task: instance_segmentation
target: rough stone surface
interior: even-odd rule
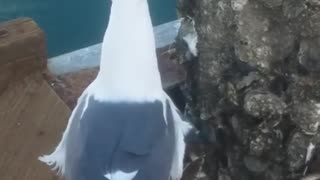
[[[319,52],[320,46],[320,38],[312,38],[307,39],[303,39],[300,43],[300,48],[298,56],[299,61],[300,65],[304,67],[307,70],[312,73],[319,73],[320,67],[320,50]]]
[[[297,104],[294,104],[292,108],[291,119],[297,126],[307,134],[315,134],[319,131],[318,130],[320,123],[320,111],[319,113],[320,108],[320,104],[316,104],[312,102],[304,103],[299,102],[301,103]]]
[[[248,93],[245,97],[244,104],[244,108],[245,112],[246,112],[252,116],[258,118],[263,118],[274,126],[278,125],[286,111],[286,104],[278,97],[277,96],[267,92],[260,91],[253,91]]]
[[[200,160],[189,164],[195,171],[188,171],[191,179],[227,179],[291,180],[307,178],[320,173],[320,129],[320,10],[320,0],[315,0],[178,0],[178,8],[179,16],[189,19],[182,22],[182,27],[177,38],[179,63],[183,63],[187,71],[187,82],[181,86],[186,102],[185,114],[196,126],[200,131],[200,136],[204,141]],[[193,49],[183,43],[183,37],[190,32],[194,33],[195,28],[197,37],[197,55],[191,56]],[[194,23],[191,27],[190,22]]]
[[[294,171],[298,170],[304,166],[306,158],[306,154],[308,146],[310,141],[310,137],[299,131],[295,131],[297,132],[293,132],[292,136],[289,138],[287,150],[287,156],[288,154],[287,162],[289,169]]]
[[[282,17],[279,11],[265,7],[263,4],[256,2],[250,2],[244,7],[242,11],[238,12],[236,16],[237,27],[238,27],[237,33],[239,38],[239,42],[236,47],[236,51],[239,58],[243,61],[253,66],[256,66],[263,69],[272,70],[272,64],[283,61],[290,53],[294,47],[295,37],[291,31],[286,19],[278,17]]]

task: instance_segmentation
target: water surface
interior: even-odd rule
[[[107,23],[111,3],[110,0],[0,0],[0,22],[23,16],[28,17],[32,17],[46,33],[48,41],[48,49],[50,57],[58,55],[78,49],[101,42]],[[150,9],[153,22],[154,25],[158,25],[175,19],[176,17],[175,0],[149,0]]]

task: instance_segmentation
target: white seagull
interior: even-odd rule
[[[158,68],[153,30],[147,0],[113,0],[109,22],[103,41],[100,68],[99,72],[96,78],[86,89],[80,97],[76,106],[72,113],[60,142],[54,151],[49,155],[42,156],[38,159],[50,166],[68,180],[180,180],[183,172],[183,163],[185,148],[185,137],[193,127],[188,123],[183,121],[176,107],[170,98],[163,90]]]

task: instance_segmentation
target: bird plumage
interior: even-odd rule
[[[50,165],[68,180],[169,180],[167,179],[177,180],[181,178],[183,169],[183,160],[185,148],[184,137],[192,127],[182,120],[176,107],[168,95],[163,91],[157,63],[153,30],[147,2],[146,0],[114,0],[111,9],[109,24],[103,42],[100,69],[97,77],[82,94],[75,108],[72,113],[62,139],[52,154],[40,157],[40,160]]]

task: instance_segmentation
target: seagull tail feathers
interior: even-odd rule
[[[64,175],[65,171],[66,148],[67,135],[69,132],[72,122],[73,121],[76,114],[77,109],[79,108],[79,104],[86,98],[88,97],[87,95],[88,87],[84,92],[79,98],[77,104],[77,105],[73,111],[72,112],[70,117],[66,128],[64,132],[61,140],[56,148],[51,154],[38,157],[39,158],[37,159],[51,167],[52,170],[57,172],[57,175],[62,176]]]
[[[182,178],[183,172],[183,164],[185,152],[185,148],[186,144],[185,141],[185,137],[193,128],[193,127],[189,122],[183,121],[181,116],[180,116],[178,108],[176,107],[174,103],[168,95],[166,93],[166,98],[169,102],[174,121],[175,127],[175,135],[176,145],[174,154],[174,158],[172,164],[171,172],[170,175],[172,180],[179,180]]]
[[[56,171],[59,176],[62,176],[64,174],[65,170],[65,149],[63,145],[63,144],[60,143],[53,153],[52,153],[48,155],[44,155],[39,157],[38,159],[42,162],[53,168],[50,168],[54,171]]]

